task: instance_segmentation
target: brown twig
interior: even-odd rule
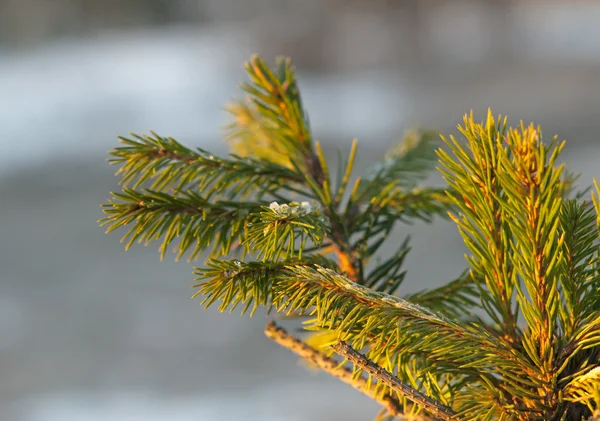
[[[455,419],[456,413],[450,408],[414,389],[397,378],[372,361],[356,351],[342,340],[332,347],[337,352],[356,365],[376,378],[380,382],[386,385],[396,392],[404,396],[408,399],[424,408],[435,416],[444,420],[449,421]]]
[[[300,340],[289,334],[274,322],[270,322],[265,329],[265,335],[272,340],[282,346],[290,350],[319,368],[348,384],[379,403],[392,415],[400,417],[403,413],[402,406],[396,398],[389,395],[381,396],[375,392],[374,388],[369,386],[364,377],[354,378],[352,371],[344,367],[340,367],[339,363],[316,350]]]

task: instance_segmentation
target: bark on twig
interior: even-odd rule
[[[265,329],[266,336],[282,346],[290,350],[319,368],[348,384],[379,403],[386,408],[390,415],[399,416],[403,415],[402,406],[395,397],[387,395],[383,396],[376,393],[374,388],[369,386],[364,377],[354,378],[352,371],[344,367],[340,367],[339,363],[333,359],[326,356],[288,333],[274,322],[270,322]]]
[[[424,408],[433,415],[439,418],[447,421],[451,421],[455,419],[455,412],[450,408],[414,389],[397,378],[372,361],[356,351],[342,340],[332,347],[337,352],[356,365],[396,392],[404,396],[408,399]]]

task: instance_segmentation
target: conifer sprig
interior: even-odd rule
[[[569,199],[574,180],[557,162],[564,143],[543,142],[540,129],[532,126],[509,129],[506,120],[489,115],[484,123],[476,123],[471,114],[459,128],[467,144],[452,137],[443,138],[448,149],[437,149],[441,170],[449,189],[420,187],[434,161],[432,134],[414,132],[366,176],[351,183],[357,150],[356,140],[345,163],[340,162],[337,175],[331,171],[319,143],[314,141],[290,60],[279,60],[274,71],[256,56],[246,66],[250,81],[242,86],[249,100],[229,107],[235,119],[229,129],[230,140],[245,156],[216,157],[205,151],[188,149],[174,140],[156,135],[120,139],[124,145],[111,152],[124,186],[103,209],[107,216],[100,222],[111,231],[127,225],[126,243],[161,241],[162,256],[170,245],[175,245],[178,258],[189,253],[190,260],[212,249],[206,268],[195,268],[197,293],[206,307],[219,302],[219,309],[254,313],[261,306],[284,315],[305,318],[305,329],[314,332],[309,342],[324,349],[305,347],[296,339],[286,342],[313,355],[329,358],[333,350],[327,346],[343,341],[370,361],[357,360],[352,374],[381,404],[398,403],[389,411],[432,418],[441,407],[448,419],[503,421],[579,421],[599,412],[598,371],[600,364],[600,189],[597,183],[589,203],[582,192]],[[395,297],[407,274],[403,267],[410,250],[408,236],[389,259],[373,265],[376,254],[398,222],[428,221],[447,212],[456,223],[470,254],[467,258],[470,269],[455,280],[431,290]],[[412,402],[388,381],[391,376],[407,387],[411,397],[424,396],[432,402]],[[241,260],[223,259],[233,250],[241,250]]]
[[[249,222],[246,226],[245,242],[255,255],[265,261],[277,261],[281,259],[286,259],[293,256],[294,252],[298,253],[298,258],[302,259],[302,252],[306,246],[306,242],[309,238],[314,246],[320,246],[328,230],[325,219],[319,209],[313,209],[309,202],[284,204],[280,205],[276,202],[272,202],[268,207],[264,207],[258,217],[259,222]]]
[[[507,238],[508,224],[505,220],[505,214],[501,211],[499,201],[505,194],[500,184],[498,162],[495,152],[496,144],[503,141],[506,130],[506,120],[494,121],[493,117],[489,115],[485,126],[477,124],[471,115],[459,129],[467,140],[470,154],[465,150],[455,138],[444,139],[454,156],[452,159],[446,151],[439,149],[438,154],[443,167],[439,168],[448,184],[458,193],[454,200],[462,213],[461,217],[453,217],[467,246],[475,255],[468,261],[475,274],[484,280],[487,288],[480,288],[483,306],[487,313],[502,330],[508,332],[513,338],[517,333],[517,317],[516,310],[513,306],[513,297],[515,288],[513,263],[510,259],[512,246]]]
[[[155,191],[182,190],[192,189],[207,196],[216,195],[233,197],[237,195],[243,196],[252,193],[264,194],[282,189],[297,192],[305,196],[310,196],[310,191],[301,189],[304,178],[302,174],[291,169],[266,160],[231,155],[229,159],[219,157],[201,149],[192,150],[182,145],[174,139],[161,137],[153,132],[151,136],[141,135],[133,135],[133,139],[121,137],[120,141],[124,146],[115,148],[111,153],[110,163],[121,166],[117,172],[121,177],[120,183],[125,187],[138,188],[148,181],[152,181],[149,188]]]
[[[598,231],[595,220],[596,216],[594,209],[581,202],[574,200],[565,200],[560,215],[560,232],[563,233],[562,252],[561,266],[560,270],[565,276],[559,278],[560,286],[563,296],[559,309],[560,327],[566,337],[571,337],[588,316],[595,314],[600,308],[600,294],[593,294],[600,289],[598,237]]]
[[[163,240],[159,250],[163,259],[171,244],[178,240],[179,244],[176,250],[178,260],[191,250],[190,260],[196,258],[199,254],[212,246],[212,253],[219,255],[228,253],[235,241],[242,241],[245,224],[258,219],[257,215],[261,208],[260,204],[250,202],[228,201],[222,200],[211,202],[193,191],[183,192],[173,195],[158,191],[144,189],[139,191],[126,188],[120,193],[113,193],[113,199],[103,207],[107,216],[100,221],[101,226],[107,226],[107,233],[124,226],[131,226],[122,239],[128,249],[136,242],[147,245],[154,241]]]
[[[461,364],[467,361],[480,368],[487,367],[486,349],[506,349],[505,345],[488,334],[486,330],[471,326],[462,325],[428,309],[397,297],[374,291],[369,288],[359,285],[330,270],[316,266],[299,266],[288,267],[281,280],[273,288],[273,301],[279,311],[305,311],[315,306],[311,312],[317,315],[312,324],[317,327],[325,327],[337,331],[340,340],[351,340],[360,350],[369,343],[376,349],[378,343],[372,344],[372,337],[378,338],[382,347],[371,353],[390,351],[394,349],[394,342],[403,342],[402,335],[421,337],[423,341],[415,341],[413,350],[427,353],[433,357],[445,353],[444,347],[457,343],[453,341],[478,344],[483,348],[470,355],[458,351],[452,358],[446,352],[445,359]],[[436,337],[432,337],[431,332],[440,332]]]
[[[556,161],[563,146],[554,140],[547,146],[542,142],[540,129],[532,126],[506,130],[506,120],[496,119],[490,114],[485,125],[475,124],[472,118],[465,118],[465,125],[462,129],[470,147],[466,151],[453,137],[446,141],[451,149],[453,157],[443,151],[439,152],[446,180],[462,197],[456,200],[460,213],[453,217],[472,255],[469,259],[475,277],[485,281],[479,284],[484,307],[495,323],[492,327],[526,358],[527,376],[523,377],[510,373],[504,384],[515,400],[521,399],[511,416],[523,418],[557,419],[575,412],[561,401],[564,392],[559,390],[569,379],[577,378],[598,362],[598,317],[590,314],[598,311],[599,288],[598,255],[598,230],[593,227],[594,215],[584,202],[564,199],[569,181]],[[517,314],[523,314],[526,327],[516,327]],[[500,375],[505,374],[503,368],[498,369]]]
[[[493,376],[499,364],[514,372],[527,364],[527,360],[514,351],[504,342],[483,328],[450,320],[425,308],[393,296],[377,292],[353,282],[331,270],[314,265],[296,264],[278,265],[267,273],[256,270],[256,264],[236,262],[237,268],[233,273],[230,266],[221,266],[219,272],[198,271],[199,279],[211,279],[207,282],[199,284],[198,295],[205,296],[205,305],[221,299],[220,310],[231,309],[248,297],[248,291],[256,291],[253,303],[275,309],[279,312],[297,314],[313,314],[317,317],[311,321],[311,328],[332,330],[342,340],[350,341],[356,349],[369,348],[369,358],[379,359],[384,356],[387,361],[387,369],[392,371],[400,365],[408,364],[407,357],[417,354],[426,357],[421,364],[430,366],[429,375],[434,376],[437,371],[467,375],[477,379],[484,378],[486,383],[495,390],[499,386]],[[243,285],[243,289],[234,287],[233,283]],[[472,350],[464,353],[465,346]],[[493,359],[494,352],[498,355]]]
[[[322,174],[319,163],[315,158],[313,141],[307,115],[303,107],[294,70],[289,58],[278,58],[273,71],[260,57],[254,55],[244,67],[250,80],[242,84],[242,89],[249,94],[246,102],[237,102],[227,108],[235,120],[228,128],[228,137],[236,149],[249,155],[268,159],[281,164],[291,166],[293,162],[311,174]],[[322,181],[317,176],[317,181]]]

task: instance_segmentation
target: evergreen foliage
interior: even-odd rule
[[[319,143],[315,142],[290,60],[280,59],[273,70],[256,56],[245,66],[250,80],[242,86],[249,98],[228,107],[233,119],[227,135],[238,154],[218,158],[203,150],[188,149],[173,139],[156,135],[121,138],[122,145],[110,153],[124,187],[104,207],[106,216],[101,222],[110,231],[126,225],[125,243],[162,241],[161,255],[174,246],[177,257],[197,258],[210,251],[205,267],[195,268],[197,295],[206,307],[218,303],[219,309],[254,313],[261,306],[279,315],[305,318],[304,328],[311,332],[303,343],[272,323],[267,326],[267,335],[317,366],[366,393],[384,405],[378,419],[519,420],[578,420],[600,418],[600,188],[597,183],[589,201],[583,193],[571,198],[572,178],[557,161],[564,144],[554,139],[544,144],[539,127],[508,128],[506,120],[489,113],[485,122],[478,124],[470,114],[459,128],[466,142],[444,137],[445,148],[436,148],[435,134],[413,132],[363,177],[352,178],[358,142],[354,142],[349,156],[336,172],[330,170]],[[450,215],[469,250],[467,271],[439,288],[403,295],[400,287],[407,274],[402,267],[410,249],[408,237],[387,261],[369,264],[396,224]],[[437,159],[448,188],[421,186]],[[331,356],[340,355],[337,367]]]

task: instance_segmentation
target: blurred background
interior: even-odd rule
[[[236,87],[243,79],[242,62],[256,51],[270,61],[279,54],[291,56],[299,72],[300,84],[315,133],[330,153],[339,148],[346,153],[353,137],[359,138],[359,172],[372,163],[408,129],[416,125],[454,133],[456,124],[472,108],[481,119],[488,107],[517,123],[521,119],[541,124],[547,138],[557,134],[568,141],[563,158],[581,175],[581,186],[600,176],[600,1],[258,0],[0,0],[0,419],[12,421],[255,420],[372,420],[378,405],[335,380],[298,366],[295,357],[263,337],[264,314],[250,319],[203,309],[191,298],[191,264],[160,261],[155,247],[137,247],[125,253],[117,235],[105,236],[96,223],[109,191],[117,188],[114,170],[105,163],[106,151],[117,145],[116,136],[150,130],[222,154],[228,151],[221,139],[227,118],[222,105],[239,95]],[[438,222],[431,226],[419,224],[399,230],[390,241],[390,249],[408,233],[414,237],[405,292],[435,286],[460,273],[465,266],[462,243],[451,223]]]

